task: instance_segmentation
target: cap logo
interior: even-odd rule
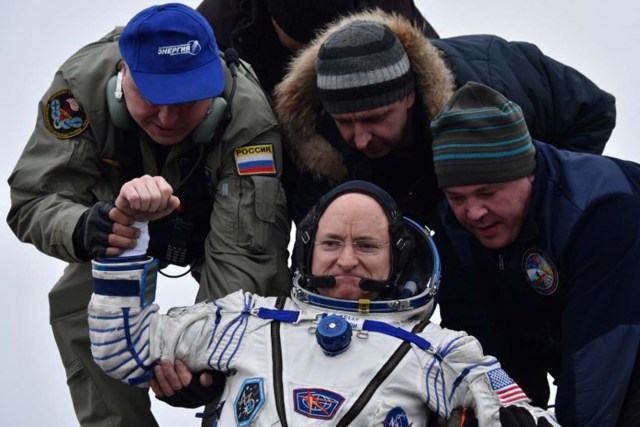
[[[187,54],[196,56],[202,49],[199,40],[192,40],[187,43],[178,45],[168,46],[163,46],[158,48],[158,55],[162,56],[163,55],[174,56]]]

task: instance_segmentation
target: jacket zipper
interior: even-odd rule
[[[504,271],[504,261],[503,256],[502,254],[498,254],[498,264],[499,270]]]

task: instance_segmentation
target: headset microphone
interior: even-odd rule
[[[332,287],[336,284],[336,280],[334,276],[310,276],[308,279],[308,286],[315,288],[328,288]]]
[[[237,68],[240,64],[240,58],[238,52],[233,48],[229,48],[224,51],[225,62],[231,73],[232,77],[237,77]]]

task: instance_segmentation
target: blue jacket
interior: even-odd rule
[[[544,405],[549,396],[546,372],[550,373],[558,384],[556,410],[561,425],[616,426],[640,343],[640,165],[606,157],[562,151],[536,141],[536,171],[527,219],[517,239],[507,247],[496,251],[485,248],[458,223],[444,198],[439,203],[435,225],[436,241],[443,263],[442,283],[439,298],[443,326],[466,331],[480,340],[486,353],[496,356],[537,405]]]
[[[580,72],[546,55],[532,43],[507,41],[492,35],[470,35],[430,41],[444,53],[454,75],[457,88],[472,80],[488,85],[518,104],[522,108],[529,131],[535,139],[549,143],[558,148],[601,155],[615,125],[616,112],[614,96],[601,89]]]

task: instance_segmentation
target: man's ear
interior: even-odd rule
[[[411,108],[414,104],[415,103],[415,99],[416,93],[414,88],[407,96],[406,95],[404,102],[405,102],[405,106],[407,109]]]

